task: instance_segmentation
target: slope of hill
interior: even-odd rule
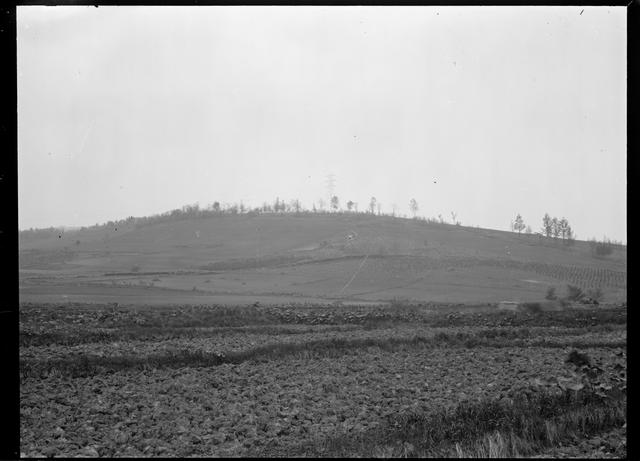
[[[264,214],[256,216],[231,215],[166,222],[136,228],[133,223],[110,229],[89,229],[63,232],[44,238],[22,239],[20,243],[20,301],[113,301],[142,303],[185,302],[196,303],[311,302],[331,301],[374,302],[398,298],[428,302],[494,302],[504,300],[532,301],[543,300],[548,287],[554,287],[561,296],[568,282],[586,289],[601,288],[607,301],[626,301],[626,249],[617,249],[607,258],[594,258],[586,241],[570,246],[534,235],[520,235],[508,232],[431,223],[415,220],[357,214],[280,215]]]

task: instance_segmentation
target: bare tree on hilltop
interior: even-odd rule
[[[513,226],[514,230],[518,231],[518,233],[521,233],[525,228],[526,227],[523,220],[522,216],[518,213],[517,215]]]
[[[564,241],[567,235],[567,231],[569,227],[569,224],[566,218],[562,217],[558,222],[559,232],[562,239]]]
[[[543,218],[543,226],[542,230],[543,234],[547,237],[551,237],[553,231],[553,227],[552,220],[548,213],[545,213],[544,217]]]
[[[409,207],[411,212],[412,212],[414,218],[415,218],[418,210],[419,209],[417,201],[416,202],[415,198],[412,198],[409,203]]]
[[[334,209],[332,210],[337,211],[339,207],[339,201],[338,197],[334,195],[334,196],[331,197],[331,209]]]
[[[546,212],[543,218],[543,224],[542,233],[548,238],[552,237],[555,239],[561,238],[566,245],[572,245],[575,241],[575,235],[567,219],[563,216],[560,220],[556,217],[552,217]]]
[[[560,230],[559,221],[556,217],[553,217],[551,221],[552,230],[552,234],[555,240],[558,238],[560,234]]]

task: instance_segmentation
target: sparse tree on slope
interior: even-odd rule
[[[575,239],[576,237],[572,230],[571,226],[567,223],[566,234],[566,241],[565,239],[566,244],[570,246],[574,243],[575,243]]]
[[[369,207],[371,214],[374,214],[376,205],[376,201],[377,202],[375,197],[371,197],[370,204],[369,202]]]
[[[551,228],[554,239],[557,239],[560,234],[560,229],[559,220],[555,216],[551,221]]]
[[[568,220],[566,218],[562,217],[558,223],[560,235],[563,241],[565,239],[567,235],[567,230],[569,226]]]
[[[520,232],[525,229],[525,225],[523,219],[520,214],[517,214],[515,222],[513,228],[514,226],[514,230],[518,231],[518,233],[522,233]]]
[[[331,197],[331,208],[335,211],[337,211],[339,207],[339,201],[338,197],[334,195],[334,196]]]
[[[545,213],[544,217],[543,218],[543,226],[542,230],[543,234],[547,237],[551,237],[553,230],[552,220],[548,213]]]
[[[354,207],[354,202],[350,200],[346,203],[348,211],[352,211],[353,205]]]
[[[415,218],[418,210],[419,209],[417,201],[416,202],[415,198],[412,198],[409,203],[409,207],[411,212],[412,212],[414,218]]]

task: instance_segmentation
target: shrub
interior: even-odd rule
[[[578,301],[584,297],[584,293],[581,288],[568,284],[567,287],[567,299],[573,301]]]
[[[547,290],[547,295],[546,293],[545,299],[550,300],[556,300],[557,298],[556,294],[555,293],[555,287],[549,287]]]
[[[613,243],[609,240],[605,238],[601,241],[598,241],[595,239],[589,241],[591,249],[592,254],[598,256],[605,256],[609,255],[613,253],[614,247]]]
[[[132,272],[136,273],[140,271],[140,266],[136,265],[135,265],[131,268],[131,272]]]
[[[533,313],[538,313],[542,311],[542,307],[540,303],[536,302],[528,302],[522,304],[522,307],[525,311]]]
[[[587,296],[599,302],[603,300],[604,296],[604,295],[600,287],[599,287],[595,289],[591,289],[587,291]]]

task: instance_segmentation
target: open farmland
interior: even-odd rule
[[[0,178],[8,203],[17,191],[18,299],[0,310],[7,330],[19,323],[18,397],[4,407],[19,420],[20,432],[4,444],[9,458],[304,458],[630,458],[627,448],[627,228],[627,75],[628,9],[621,5],[521,8],[350,6],[335,8],[263,6],[85,8],[21,5],[4,15],[16,47],[17,132],[8,142],[19,151]],[[0,237],[11,265],[16,232],[3,232]]]
[[[536,236],[361,214],[268,214],[239,216],[223,215],[150,224],[88,229],[37,238],[23,238],[20,245],[20,301],[21,452],[27,456],[485,456],[622,457],[626,455],[626,248],[620,247],[605,257],[594,257],[586,241],[569,245]],[[568,284],[585,293],[598,293],[600,305],[569,299]],[[553,287],[558,299],[545,299]]]
[[[405,219],[358,214],[265,214],[257,215],[224,215],[202,218],[193,218],[147,225],[124,224],[118,227],[61,232],[40,238],[21,238],[19,255],[20,269],[20,298],[22,302],[113,302],[143,304],[251,304],[257,301],[263,304],[341,302],[354,304],[385,303],[397,298],[417,302],[493,303],[505,300],[534,302],[543,300],[547,289],[553,287],[560,296],[568,283],[587,291],[600,289],[606,301],[626,302],[627,275],[625,247],[619,248],[606,257],[593,257],[587,242],[576,241],[571,247],[551,238]]]
[[[489,456],[626,457],[626,307],[612,305],[587,308],[576,305],[561,311],[502,312],[489,305],[303,306],[167,306],[63,305],[23,304],[20,315],[21,452],[30,456]]]

